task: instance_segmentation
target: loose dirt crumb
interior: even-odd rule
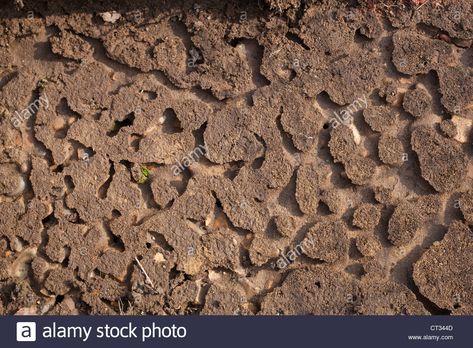
[[[430,112],[430,108],[432,103],[432,99],[428,93],[424,89],[420,88],[415,88],[415,89],[407,91],[404,96],[403,102],[403,106],[404,110],[408,112],[416,118],[421,118],[426,116]]]
[[[353,217],[353,224],[358,227],[362,229],[368,230],[374,228],[379,222],[381,215],[381,211],[380,206],[375,205],[366,203],[359,205],[355,210]]]

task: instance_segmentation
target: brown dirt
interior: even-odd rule
[[[468,0],[437,0],[416,8],[411,1],[337,1],[333,0],[199,1],[3,1],[0,11],[0,314],[287,314],[473,314],[473,168],[472,164],[473,86],[473,4]]]

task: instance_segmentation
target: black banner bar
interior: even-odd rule
[[[258,347],[285,348],[300,345],[307,347],[368,347],[398,348],[413,347],[466,348],[473,347],[473,317],[435,316],[412,317],[398,316],[394,317],[378,316],[352,317],[320,316],[244,317],[210,316],[176,316],[170,317],[156,316],[6,316],[0,318],[0,329],[2,336],[1,347],[108,347]]]

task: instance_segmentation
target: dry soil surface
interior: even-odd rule
[[[0,314],[243,314],[247,315],[334,314],[358,315],[375,314],[473,314],[473,47],[473,2],[469,0],[393,1],[274,0],[246,1],[16,1],[4,1],[0,9]]]

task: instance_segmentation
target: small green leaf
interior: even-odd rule
[[[145,166],[141,166],[140,171],[140,176],[138,180],[138,183],[141,184],[145,183],[149,177],[150,175],[150,170]]]

